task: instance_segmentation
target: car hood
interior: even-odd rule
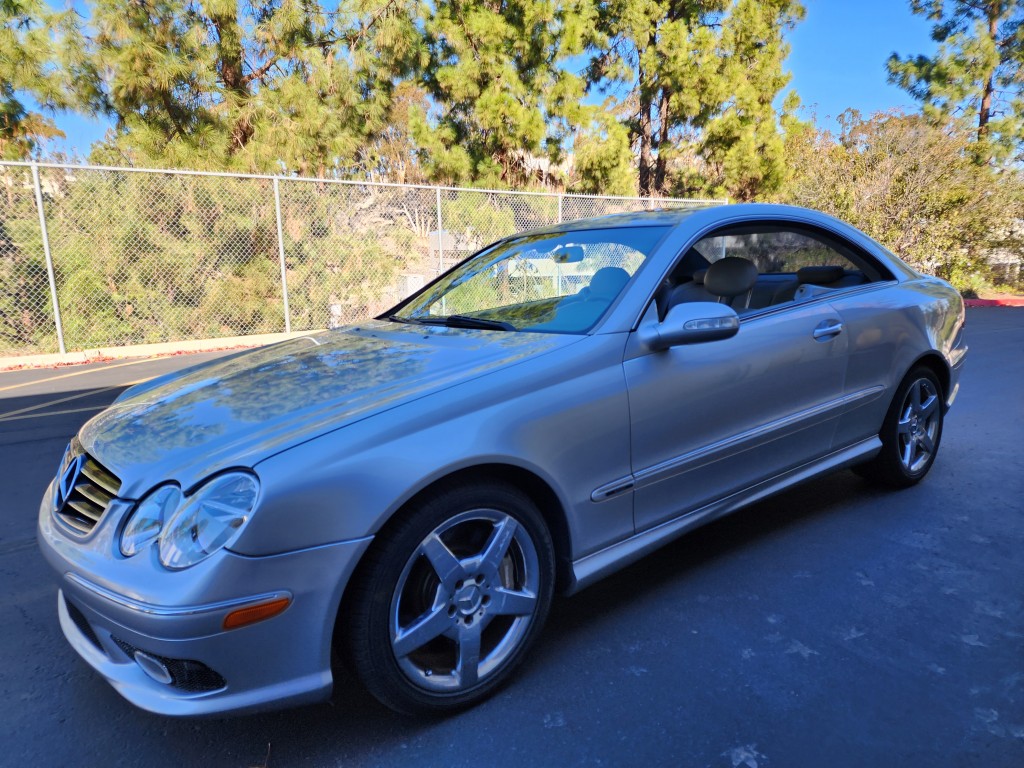
[[[120,497],[136,498],[158,482],[173,479],[187,486],[222,468],[253,466],[260,460],[296,444],[380,412],[580,340],[580,336],[457,329],[373,321],[360,326],[314,334],[248,352],[154,380],[128,390],[112,406],[89,421],[78,434],[83,448],[122,479]]]

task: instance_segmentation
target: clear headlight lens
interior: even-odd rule
[[[181,503],[182,495],[178,486],[166,485],[156,489],[140,501],[121,534],[120,549],[123,556],[130,557],[138,553],[160,535],[164,521],[170,517]]]
[[[208,482],[192,495],[188,496],[166,523],[160,538],[159,550],[161,564],[170,569],[183,569],[196,564],[237,539],[250,517],[258,496],[259,484],[255,476],[247,473],[234,472],[218,476]]]

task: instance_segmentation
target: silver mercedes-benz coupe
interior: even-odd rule
[[[146,710],[172,715],[237,712],[325,699],[332,690],[332,661],[344,664],[383,703],[401,712],[444,712],[480,701],[508,679],[540,634],[555,592],[573,593],[699,525],[815,475],[847,467],[894,488],[913,485],[930,471],[966,353],[963,301],[946,282],[919,274],[864,234],[826,215],[785,206],[739,205],[607,216],[513,235],[482,250],[379,318],[227,357],[132,387],[73,438],[39,509],[39,545],[59,576],[59,622],[71,646],[127,699]]]

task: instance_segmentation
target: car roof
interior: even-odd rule
[[[686,207],[672,208],[662,208],[654,210],[616,213],[587,218],[570,220],[520,232],[515,235],[563,232],[605,228],[661,226],[675,227],[697,210],[707,209],[717,206],[701,204]]]
[[[616,213],[601,216],[571,220],[519,232],[515,236],[526,234],[545,234],[593,229],[623,227],[677,227],[690,219],[699,220],[701,225],[720,223],[735,223],[746,216],[752,219],[776,218],[818,225],[837,225],[847,232],[852,228],[835,218],[816,210],[795,206],[768,203],[710,204],[705,203],[685,205],[666,202],[665,207],[653,210]]]

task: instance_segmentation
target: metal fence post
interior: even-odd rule
[[[560,192],[557,197],[557,223],[559,224],[563,223],[563,201],[564,197]]]
[[[55,276],[52,259],[46,222],[37,163],[31,162],[31,170],[33,179],[35,199],[37,207],[49,284],[59,351],[62,354],[66,353],[60,312],[55,280]]]
[[[437,237],[438,241],[438,274],[444,271],[443,268],[443,234],[441,204],[441,192],[440,187],[435,187],[436,205],[437,212],[436,213],[438,233]]]
[[[285,331],[291,333],[289,299],[287,281],[281,209],[279,185],[279,177],[273,177],[273,186],[275,205],[276,222],[282,290],[284,309]]]

